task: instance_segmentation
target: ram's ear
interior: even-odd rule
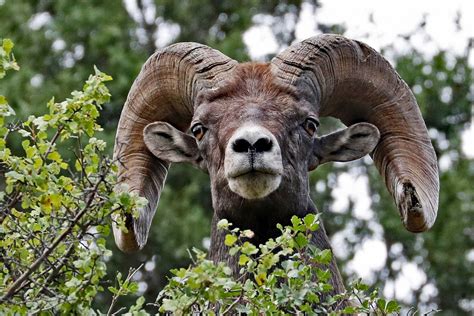
[[[336,161],[342,162],[351,161],[362,157],[371,152],[377,144],[380,138],[379,130],[374,125],[367,123],[358,123],[347,128],[322,137],[315,139],[313,146],[313,155],[309,164],[309,169],[312,170],[319,165],[327,162]]]
[[[161,159],[170,162],[188,162],[198,166],[201,160],[195,138],[182,132],[165,122],[155,122],[146,126],[143,133],[144,135],[144,142],[152,154]]]

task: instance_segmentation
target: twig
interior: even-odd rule
[[[17,191],[14,196],[8,204],[4,207],[4,211],[0,214],[0,224],[2,224],[4,220],[9,213],[10,208],[14,206],[20,199],[22,197],[22,193],[18,191]]]
[[[47,158],[47,157],[51,151],[55,143],[61,132],[64,128],[64,125],[60,125],[57,130],[50,142],[50,143],[47,150],[44,155],[45,158]]]
[[[47,288],[48,285],[52,279],[59,271],[62,267],[66,263],[74,248],[74,243],[71,243],[64,256],[62,256],[57,266],[52,265],[45,271],[50,271],[52,268],[53,270],[46,279],[41,288],[39,292],[40,293]]]
[[[229,305],[227,309],[222,312],[222,315],[224,315],[229,312],[234,308],[237,303],[239,303],[242,298],[244,293],[243,289],[242,288],[241,293],[237,299]]]
[[[117,315],[125,309],[127,309],[125,307],[121,307],[121,308],[112,314],[112,316]]]
[[[118,299],[121,294],[122,286],[121,286],[116,294],[112,297],[112,301],[110,306],[107,312],[107,316],[114,315],[118,312],[112,313],[113,308],[116,303]],[[139,267],[130,272],[124,282],[125,283],[130,281],[137,271],[138,271],[143,267],[144,263],[142,263]],[[118,310],[121,311],[122,309]]]

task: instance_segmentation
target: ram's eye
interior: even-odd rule
[[[195,138],[199,141],[201,140],[207,130],[202,124],[198,123],[192,126],[191,131]]]
[[[314,136],[316,132],[319,125],[319,121],[313,118],[307,118],[303,124],[303,126],[306,131],[310,136]]]

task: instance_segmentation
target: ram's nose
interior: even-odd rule
[[[233,152],[238,153],[245,153],[249,152],[260,153],[265,153],[270,152],[275,149],[276,140],[272,133],[268,130],[262,126],[256,125],[247,125],[238,129],[234,134],[230,140],[230,148]]]
[[[249,199],[263,198],[278,188],[281,182],[283,169],[281,151],[276,137],[267,129],[260,125],[246,124],[235,131],[228,143],[225,155],[224,167],[225,175],[228,181],[229,187],[232,191],[244,198]]]
[[[232,148],[236,153],[251,152],[260,153],[272,151],[271,150],[273,146],[273,141],[267,136],[262,136],[254,142],[245,138],[236,138],[232,144]]]

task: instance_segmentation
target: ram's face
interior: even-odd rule
[[[300,98],[296,94],[273,85],[271,75],[268,71],[263,71],[257,67],[249,71],[241,73],[233,83],[221,90],[201,98],[201,102],[197,107],[187,133],[183,133],[167,123],[161,122],[152,123],[145,128],[144,137],[148,149],[158,158],[172,162],[190,162],[209,173],[211,182],[214,209],[220,215],[239,221],[236,217],[247,216],[246,212],[266,212],[273,209],[283,209],[290,214],[307,207],[308,199],[308,171],[327,161],[346,161],[359,158],[372,150],[376,144],[379,136],[377,128],[367,123],[362,123],[322,138],[316,138],[319,122],[315,107]]]
[[[285,187],[290,179],[297,179],[301,182],[305,182],[308,169],[308,159],[311,154],[318,123],[317,115],[291,105],[296,102],[280,96],[272,99],[244,98],[225,98],[200,106],[196,112],[190,130],[196,139],[199,154],[206,163],[205,167],[208,171],[212,182],[218,184],[220,188],[225,187],[240,197],[247,200],[262,199],[270,195],[281,186]]]
[[[379,136],[376,128],[369,124],[363,124],[358,128],[347,129],[329,144],[324,145],[321,139],[316,137],[319,124],[318,117],[304,101],[300,101],[288,94],[282,93],[272,95],[263,93],[256,96],[225,96],[200,104],[193,117],[188,133],[182,133],[166,123],[152,123],[145,130],[145,141],[149,149],[159,158],[173,162],[188,161],[209,173],[212,187],[214,209],[222,215],[236,220],[235,213],[252,209],[269,209],[284,205],[284,209],[290,212],[306,207],[308,200],[308,171],[313,169],[319,164],[327,161],[328,154],[336,155],[338,160],[352,160],[365,154],[374,147]],[[360,147],[361,141],[370,146],[355,154],[347,151],[345,147],[353,135],[357,136],[351,141]]]
[[[198,150],[210,175],[214,208],[218,212],[236,222],[236,214],[256,207],[270,209],[276,209],[273,205],[277,200],[287,205],[290,200],[293,205],[289,209],[299,208],[307,193],[307,176],[309,159],[311,155],[318,123],[316,114],[292,105],[296,103],[288,96],[281,95],[274,98],[223,98],[201,106],[196,112],[190,130],[196,139]]]

